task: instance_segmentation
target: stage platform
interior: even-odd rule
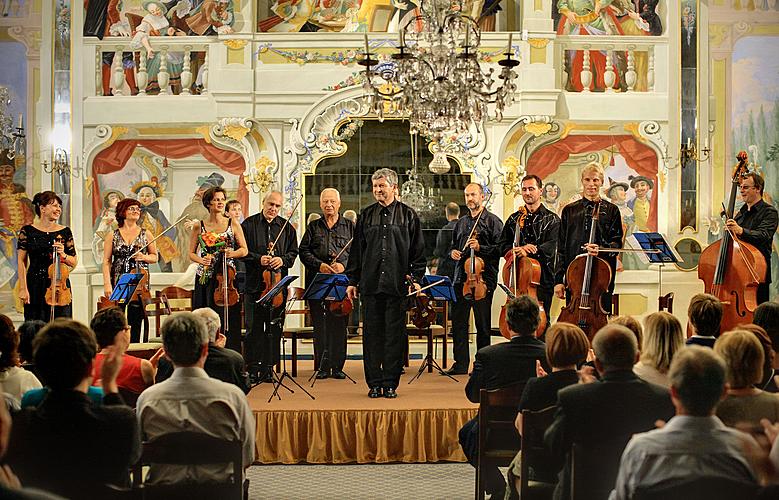
[[[362,361],[348,360],[344,370],[356,381],[330,379],[318,380],[312,389],[308,380],[313,372],[313,361],[300,361],[297,381],[317,399],[312,399],[292,384],[286,384],[296,391],[292,394],[281,388],[281,400],[267,401],[273,390],[271,384],[263,383],[253,389],[247,397],[256,419],[256,462],[266,464],[285,464],[304,463],[325,464],[402,462],[411,463],[446,461],[464,462],[465,458],[458,442],[458,432],[464,423],[476,415],[478,405],[469,402],[463,393],[468,376],[458,376],[456,382],[435,372],[424,374],[409,385],[408,381],[416,374],[422,361],[413,360],[402,377],[396,399],[368,398]]]

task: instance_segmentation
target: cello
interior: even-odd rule
[[[519,214],[517,218],[513,246],[504,256],[505,262],[502,272],[503,283],[509,289],[513,295],[508,295],[506,304],[502,305],[499,322],[500,332],[507,339],[511,339],[511,333],[506,320],[506,305],[513,298],[519,295],[529,295],[538,301],[537,290],[541,279],[541,266],[539,261],[527,256],[517,256],[512,249],[520,246],[520,235],[525,223],[528,213],[526,207],[522,206],[519,210]],[[541,336],[546,329],[547,317],[542,303],[538,302],[540,321],[535,333],[536,337]]]
[[[50,285],[45,294],[45,301],[50,307],[50,321],[53,321],[55,316],[55,307],[60,306],[65,306],[71,303],[72,299],[72,295],[71,291],[67,286],[67,281],[70,270],[68,266],[62,264],[55,248],[52,252],[52,259],[53,263],[49,266],[48,273],[50,281]],[[57,235],[55,242],[62,243],[63,239],[61,235]]]
[[[725,226],[723,237],[718,241],[710,245],[701,252],[698,269],[698,277],[703,281],[705,292],[715,296],[722,302],[723,314],[721,322],[721,331],[725,332],[739,325],[752,322],[754,310],[757,306],[757,288],[765,279],[767,264],[763,254],[754,246],[741,240]],[[742,177],[748,173],[748,155],[744,150],[737,155],[738,163],[734,169],[730,196],[725,214],[726,218],[732,218],[734,214],[736,195]]]
[[[600,298],[607,293],[612,275],[611,267],[603,258],[586,254],[577,255],[569,265],[566,271],[566,282],[571,292],[571,299],[561,311],[557,321],[575,324],[584,331],[590,341],[598,330],[607,324],[609,312],[604,309]],[[595,243],[596,230],[599,217],[600,202],[596,202],[593,208],[588,244]]]

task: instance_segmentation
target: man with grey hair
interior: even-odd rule
[[[367,207],[360,213],[356,226],[346,273],[349,278],[348,296],[354,300],[359,292],[364,309],[363,334],[364,369],[371,399],[380,397],[397,398],[396,390],[400,379],[406,342],[406,306],[408,289],[405,276],[412,275],[418,280],[423,277],[425,269],[424,242],[420,221],[415,211],[396,198],[398,176],[392,169],[383,168],[376,171],[372,177],[373,195],[377,202]]]
[[[246,279],[244,302],[245,309],[246,335],[244,343],[244,354],[251,373],[264,381],[272,381],[271,368],[280,360],[280,342],[282,331],[284,311],[284,305],[270,309],[256,303],[267,291],[262,276],[264,271],[269,270],[284,276],[288,275],[288,269],[292,267],[298,254],[298,247],[295,227],[280,215],[283,203],[282,193],[278,191],[270,191],[263,199],[261,212],[249,217],[241,224],[247,244],[248,254],[244,259]]]
[[[590,375],[582,378],[585,383],[567,387],[559,391],[557,409],[553,423],[546,431],[544,441],[561,470],[560,479],[555,490],[555,499],[569,498],[570,494],[570,455],[575,444],[577,451],[576,464],[578,477],[587,479],[576,484],[577,498],[607,498],[616,478],[620,456],[632,434],[653,429],[657,420],[666,420],[674,414],[668,391],[664,388],[641,380],[631,371],[638,358],[638,348],[635,335],[627,327],[611,323],[600,329],[593,338],[592,345],[596,358],[594,363],[601,380],[595,381]]]
[[[237,440],[243,443],[243,464],[245,468],[252,464],[254,453],[255,423],[245,395],[234,385],[209,377],[204,368],[209,351],[209,340],[205,322],[194,313],[184,312],[171,316],[163,323],[161,330],[165,352],[175,369],[170,379],[154,385],[142,393],[138,400],[137,413],[143,440],[151,440],[169,433],[186,431],[203,433],[224,440]],[[226,481],[232,471],[232,465],[173,466],[152,465],[149,473],[152,481],[159,483],[174,483],[183,481],[212,482]]]
[[[205,323],[208,334],[208,355],[205,362],[204,369],[210,377],[235,385],[247,394],[250,390],[244,360],[240,353],[225,347],[226,337],[220,332],[221,322],[219,315],[209,307],[192,310],[192,314],[200,318]],[[163,358],[159,362],[155,381],[159,383],[170,378],[174,370],[173,364],[167,359]]]
[[[753,484],[757,481],[755,472],[744,453],[750,446],[756,449],[758,445],[750,435],[725,426],[715,414],[717,404],[727,395],[725,362],[711,349],[699,346],[689,346],[679,351],[674,355],[669,372],[671,383],[671,398],[677,414],[661,428],[636,435],[631,439],[623,453],[615,489],[611,494],[610,500],[630,499],[634,497],[636,490],[683,483],[696,477],[719,478]]]

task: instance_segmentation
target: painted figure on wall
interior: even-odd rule
[[[85,0],[85,14],[83,30],[83,37],[96,37],[101,40],[106,36],[126,36],[131,33],[121,21],[119,0]],[[102,87],[102,95],[106,96],[111,95],[111,67],[113,63],[115,53],[112,51],[102,53],[101,75]],[[122,52],[122,65],[125,77],[132,95],[136,95],[138,91],[135,76],[135,64],[132,52]]]
[[[179,254],[173,261],[173,272],[183,272],[189,267],[190,263],[189,254],[190,234],[193,228],[208,216],[208,209],[205,208],[202,202],[202,197],[205,192],[212,187],[222,187],[225,181],[224,176],[217,172],[213,172],[205,177],[198,177],[196,181],[197,187],[189,204],[181,211],[180,218],[186,215],[183,225],[186,231],[181,231],[175,241]]]
[[[559,185],[552,181],[545,181],[542,197],[542,201],[545,207],[559,216],[562,212],[563,204],[561,200],[561,189]]]
[[[318,27],[308,22],[314,12],[318,0],[276,0],[270,9],[274,14],[267,18],[260,20],[258,25],[259,31],[266,32],[285,32],[318,31]]]
[[[159,267],[162,272],[172,272],[172,260],[178,256],[179,252],[174,242],[177,234],[177,228],[170,228],[171,224],[165,214],[160,210],[158,198],[163,194],[162,189],[155,177],[148,181],[142,181],[135,184],[132,189],[140,202],[142,211],[139,226],[150,231],[155,239],[165,231],[165,233],[156,242],[159,255]]]
[[[630,187],[635,191],[635,197],[628,203],[628,207],[633,211],[636,231],[647,232],[654,230],[655,228],[650,227],[653,218],[650,195],[650,191],[654,188],[654,182],[650,179],[644,176],[639,175],[630,177]]]
[[[112,235],[114,230],[119,227],[116,218],[116,208],[119,202],[125,197],[122,192],[115,190],[108,190],[103,195],[103,209],[94,226],[94,235],[92,245],[92,249],[95,262],[102,262],[104,246],[104,240],[107,235]]]
[[[16,170],[15,159],[8,156],[8,151],[2,150],[0,154],[0,286],[7,283],[13,288],[17,283],[17,238],[19,230],[24,226],[33,223],[34,215],[32,204],[25,191],[25,187],[14,182],[14,174]]]

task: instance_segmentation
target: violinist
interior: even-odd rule
[[[283,202],[282,192],[272,190],[263,199],[261,212],[245,219],[241,226],[245,236],[248,253],[244,260],[246,276],[245,293],[245,318],[247,333],[244,343],[244,356],[252,374],[259,374],[262,380],[270,380],[272,367],[279,361],[284,308],[283,304],[270,310],[257,303],[266,290],[266,284],[263,280],[263,271],[274,271],[285,277],[297,257],[298,247],[295,227],[279,215]],[[271,250],[272,244],[275,240],[277,244]]]
[[[465,204],[469,211],[457,221],[453,229],[449,255],[455,263],[454,282],[456,301],[451,303],[452,313],[452,333],[454,348],[454,364],[446,373],[453,375],[467,374],[470,366],[470,358],[468,335],[470,315],[473,309],[477,334],[477,350],[491,344],[491,310],[494,291],[497,286],[497,278],[500,255],[499,241],[503,225],[499,218],[484,207],[485,195],[483,187],[477,183],[469,183],[464,190]],[[472,255],[476,258],[480,258],[484,264],[481,278],[486,286],[486,293],[483,298],[475,297],[463,285],[469,279],[465,263]]]
[[[524,207],[511,215],[504,225],[500,240],[500,252],[503,256],[511,249],[515,256],[530,257],[538,261],[541,266],[541,281],[536,293],[547,314],[551,310],[551,306],[555,276],[554,268],[560,228],[560,218],[542,203],[543,183],[539,176],[531,174],[525,176],[521,182],[521,192],[524,203]],[[518,238],[516,232],[520,215],[525,216]]]
[[[348,296],[354,300],[359,292],[364,309],[363,336],[364,367],[370,398],[395,398],[402,370],[404,350],[407,344],[406,321],[407,290],[406,275],[412,275],[418,280],[423,277],[426,263],[424,252],[424,241],[420,220],[415,211],[397,199],[398,177],[396,172],[388,168],[381,168],[372,175],[372,191],[377,203],[368,206],[360,214],[356,225],[346,272],[349,279]]]
[[[306,269],[306,286],[308,287],[317,273],[343,273],[348,260],[355,224],[341,216],[339,212],[341,201],[339,192],[333,188],[326,188],[320,194],[320,205],[323,217],[309,223],[299,245],[300,259]],[[322,300],[309,300],[309,308],[313,325],[315,342],[314,347],[315,359],[320,360],[318,378],[326,378],[345,379],[343,368],[346,357],[347,323],[350,315],[339,316],[322,307]],[[325,350],[328,355],[323,357]]]
[[[580,175],[583,189],[583,198],[565,206],[562,212],[554,292],[558,298],[566,298],[566,288],[570,294],[571,286],[581,287],[582,283],[563,283],[567,269],[576,256],[585,252],[593,256],[598,256],[606,261],[611,270],[611,278],[607,292],[602,295],[602,306],[605,311],[612,311],[611,296],[614,289],[617,261],[616,253],[599,252],[600,248],[622,248],[623,233],[621,216],[618,206],[600,197],[600,191],[604,181],[604,170],[598,163],[592,162],[585,166]],[[589,244],[589,237],[593,213],[595,206],[599,207],[599,218],[595,233],[595,243]]]
[[[42,191],[33,197],[32,204],[39,222],[24,226],[20,229],[17,244],[18,254],[19,298],[24,305],[24,321],[41,320],[47,322],[51,319],[51,307],[45,300],[47,290],[51,284],[50,275],[54,256],[59,259],[60,263],[70,268],[74,268],[78,261],[71,229],[57,222],[62,212],[62,199],[52,191]],[[72,304],[54,307],[54,317],[72,317]],[[70,282],[66,281],[66,287],[70,289]]]
[[[771,259],[773,235],[776,231],[779,220],[777,209],[762,200],[765,182],[762,176],[752,171],[743,175],[739,184],[741,196],[744,203],[734,218],[726,221],[727,228],[741,240],[755,246],[764,256],[767,264],[765,282],[760,284],[757,289],[757,303],[759,304],[769,301],[769,289],[771,281]]]
[[[116,220],[119,227],[106,237],[104,242],[103,269],[104,294],[106,298],[110,297],[117,279],[123,274],[136,270],[148,275],[149,265],[157,262],[158,258],[156,244],[152,242],[153,236],[150,230],[142,228],[139,224],[141,213],[141,203],[134,199],[126,198],[118,202],[116,209]],[[139,342],[142,322],[144,316],[143,305],[139,298],[127,303],[126,313],[127,321],[131,329],[130,334],[131,342]],[[140,286],[148,286],[148,281]]]
[[[235,264],[234,259],[245,257],[248,253],[243,231],[239,223],[225,215],[226,191],[221,187],[211,187],[202,195],[202,204],[208,211],[208,216],[193,227],[190,238],[189,257],[191,261],[197,264],[196,277],[192,301],[193,310],[205,307],[209,307],[219,315],[221,325],[228,325],[228,330],[223,332],[227,339],[225,347],[241,353],[241,305],[239,300],[233,303],[227,302],[227,323],[224,317],[225,307],[224,297],[219,306],[216,294],[224,294],[224,287],[234,288]],[[222,259],[227,259],[228,275],[224,277]]]

